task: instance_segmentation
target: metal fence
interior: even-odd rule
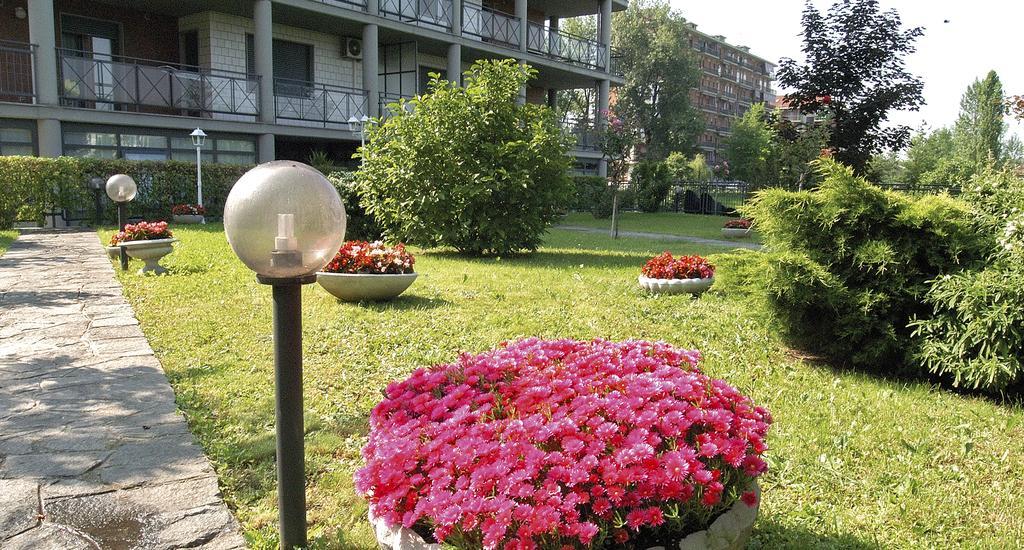
[[[24,103],[33,103],[35,96],[33,66],[35,50],[35,46],[31,44],[0,40],[0,101]]]
[[[887,190],[900,192],[915,196],[946,193],[950,195],[956,196],[961,193],[961,189],[959,185],[951,184],[919,184],[897,183],[881,183],[876,185],[881,188]]]

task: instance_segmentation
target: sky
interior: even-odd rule
[[[1024,49],[1021,38],[1024,33],[1024,0],[880,0],[881,9],[895,8],[899,13],[905,27],[922,26],[925,33],[917,42],[917,52],[906,58],[909,71],[923,79],[926,105],[916,112],[892,112],[889,121],[917,128],[924,122],[931,128],[953,125],[958,115],[960,98],[967,86],[991,70],[998,72],[1006,94],[1024,94]],[[670,0],[672,7],[698,26],[698,30],[713,35],[722,33],[730,44],[749,46],[753,54],[775,62],[785,56],[802,62],[800,18],[804,5],[804,0],[772,0],[768,2],[755,2],[748,0],[716,0],[712,1]],[[1008,119],[1008,130],[1024,139],[1024,124]],[[814,5],[824,12],[833,3],[828,0],[814,0]]]

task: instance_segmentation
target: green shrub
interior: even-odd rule
[[[575,195],[570,209],[582,212],[593,212],[595,208],[599,203],[608,186],[607,177],[578,175],[572,177],[575,188]]]
[[[537,249],[546,230],[572,199],[573,187],[568,175],[570,138],[561,131],[551,110],[544,105],[516,104],[520,90],[537,72],[510,59],[498,61],[477,61],[465,75],[465,88],[435,77],[430,81],[430,93],[410,100],[410,109],[398,108],[386,121],[370,128],[362,167],[357,174],[357,185],[363,206],[381,225],[387,237],[422,246],[448,245],[468,254],[498,254]]]
[[[807,348],[839,362],[887,371],[903,370],[915,348],[908,322],[927,313],[927,307],[922,301],[932,279],[974,264],[981,259],[992,241],[979,229],[969,204],[946,196],[913,197],[880,189],[853,175],[850,169],[828,160],[818,163],[825,179],[816,190],[795,192],[772,189],[758,192],[751,203],[740,209],[744,216],[753,218],[768,249],[780,254],[765,266],[763,286],[768,305],[792,339]]]
[[[356,180],[356,172],[346,171],[334,171],[327,175],[328,179],[334,186],[342,199],[346,212],[347,219],[345,240],[364,240],[373,241],[382,238],[382,231],[372,216],[368,215],[360,203],[355,184]]]
[[[636,198],[638,207],[641,211],[649,213],[657,212],[667,197],[672,185],[672,177],[666,163],[657,161],[640,161],[633,169],[631,176],[633,186],[636,192]]]
[[[614,187],[605,187],[598,197],[597,201],[592,209],[592,213],[596,219],[606,219],[610,218],[612,214],[615,196],[616,192]],[[618,193],[619,207],[620,211],[625,210],[631,210],[636,208],[636,194],[631,187],[624,187],[619,189]]]

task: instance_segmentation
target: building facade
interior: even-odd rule
[[[611,12],[627,7],[624,0],[22,0],[0,2],[0,155],[84,156],[146,160],[195,160],[188,133],[200,126],[209,136],[203,153],[210,162],[255,163],[281,158],[305,160],[311,151],[322,150],[337,158],[349,158],[361,138],[350,120],[381,115],[389,102],[424,92],[431,72],[455,80],[474,61],[485,58],[515,58],[536,68],[540,74],[521,94],[521,101],[552,102],[558,89],[596,87],[606,108],[610,86],[622,83],[611,67]],[[559,19],[595,13],[600,15],[599,36],[579,37],[559,31]],[[598,159],[601,155],[584,135],[594,128],[576,128],[583,138],[574,154],[581,159]]]
[[[775,100],[775,93],[772,87],[775,65],[768,61],[751,53],[748,47],[730,45],[722,35],[709,35],[697,30],[697,25],[689,22],[688,41],[695,54],[700,71],[699,85],[690,91],[692,103],[701,113],[706,127],[698,139],[698,146],[709,164],[714,165],[723,160],[725,139],[730,136],[733,121],[740,117],[754,103],[762,102],[772,105]]]

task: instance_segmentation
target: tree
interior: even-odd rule
[[[691,151],[699,134],[703,129],[703,123],[690,101],[690,90],[698,84],[699,72],[686,39],[686,21],[680,15],[673,13],[665,0],[640,0],[629,4],[628,9],[613,15],[614,45],[621,56],[620,60],[626,83],[618,88],[616,110],[629,124],[639,129],[646,157],[652,159],[664,159],[671,151]]]
[[[953,131],[955,145],[959,154],[979,168],[992,161],[999,163],[1002,159],[1002,145],[1007,128],[1004,118],[1006,112],[1002,85],[996,71],[990,71],[983,80],[975,80],[967,89],[961,98],[961,110]]]
[[[827,119],[811,124],[794,123],[783,118],[776,112],[771,115],[774,120],[775,158],[771,164],[774,171],[773,180],[781,186],[802,189],[820,179],[811,163],[821,157],[823,150],[828,148],[831,125]]]
[[[925,102],[922,95],[923,82],[905,69],[904,58],[915,51],[914,41],[924,33],[920,26],[904,30],[896,10],[880,11],[877,0],[845,0],[833,4],[824,15],[808,0],[802,15],[804,65],[788,58],[782,60],[777,75],[782,87],[796,90],[785,98],[804,113],[830,112],[833,125],[829,143],[836,159],[863,174],[872,155],[886,149],[899,150],[906,146],[911,130],[905,126],[881,127],[891,109],[916,110]]]
[[[364,161],[356,177],[361,206],[379,222],[387,238],[423,246],[447,245],[469,254],[502,254],[537,249],[546,230],[572,198],[573,184],[567,173],[571,164],[567,155],[571,140],[560,130],[553,112],[547,106],[516,103],[521,88],[537,71],[510,59],[477,61],[465,74],[465,88],[432,75],[428,93],[404,103],[379,125],[369,127],[367,145],[360,150]]]
[[[903,164],[900,159],[897,152],[890,151],[883,153],[874,155],[868,164],[866,179],[875,183],[895,183],[904,181],[903,172]]]
[[[775,158],[775,141],[763,103],[755,103],[743,115],[732,124],[731,135],[726,139],[725,157],[728,159],[731,175],[735,179],[756,185],[770,184],[770,164]]]
[[[903,181],[907,183],[921,183],[923,175],[938,168],[940,161],[952,158],[955,154],[955,149],[952,130],[945,128],[940,128],[929,133],[925,128],[912,137],[907,152],[907,158],[904,165]]]

